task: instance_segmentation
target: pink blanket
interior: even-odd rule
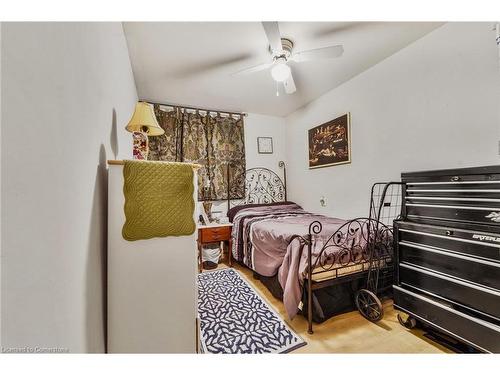
[[[297,313],[301,298],[305,275],[308,266],[307,259],[307,248],[297,239],[292,241],[293,235],[300,235],[305,237],[308,233],[309,224],[316,220],[322,223],[323,228],[320,234],[314,236],[313,246],[313,265],[318,254],[331,235],[345,224],[346,220],[308,213],[296,204],[291,203],[285,205],[252,207],[240,209],[233,218],[233,256],[261,275],[270,277],[278,274],[279,281],[283,289],[283,300],[288,316],[292,319]],[[328,254],[333,255],[339,252],[340,248],[333,246],[328,249]],[[349,228],[345,227],[345,232]]]

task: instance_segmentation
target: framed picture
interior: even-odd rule
[[[273,152],[273,142],[271,137],[259,137],[257,138],[258,148],[258,153],[261,154],[272,154]]]
[[[309,168],[311,169],[349,163],[351,162],[350,127],[350,112],[328,122],[308,130],[309,160]]]
[[[209,225],[211,222],[203,204],[204,203],[199,203],[199,223],[202,225]]]

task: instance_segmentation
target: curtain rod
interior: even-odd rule
[[[199,108],[180,105],[163,103],[155,102],[144,99],[139,100],[144,101],[154,105],[159,105],[171,107],[178,107],[184,109],[199,111],[209,112],[214,113],[219,113],[232,115],[236,115],[245,117],[249,114],[242,112],[234,112],[218,110],[210,109]]]

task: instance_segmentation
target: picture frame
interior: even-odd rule
[[[273,141],[272,137],[257,137],[258,153],[261,154],[272,154],[273,152]]]
[[[313,169],[351,163],[351,128],[350,113],[348,112],[332,120],[317,126],[308,130],[308,137],[309,169]]]
[[[205,210],[203,203],[199,203],[199,224],[204,225],[210,225],[211,223],[211,222]]]

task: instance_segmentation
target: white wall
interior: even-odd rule
[[[130,135],[123,130],[134,108],[137,97],[122,26],[118,23],[4,23],[2,30],[2,143],[1,147],[2,189],[2,343],[2,347],[54,347],[67,349],[71,352],[103,352],[105,347],[106,227],[107,180],[106,159],[131,157]]]
[[[286,139],[290,198],[310,210],[344,218],[368,215],[369,187],[374,181],[399,180],[401,171],[406,171],[499,164],[498,149],[500,121],[500,74],[496,47],[491,23],[446,24],[339,87],[331,91],[286,118]],[[310,170],[308,169],[307,130],[350,111],[352,126],[352,164]],[[318,200],[323,194],[327,199],[327,206],[322,209]]]
[[[245,141],[246,161],[247,169],[255,167],[265,167],[277,172],[279,169],[278,164],[281,160],[286,161],[285,134],[285,119],[281,117],[263,115],[250,113],[245,119]],[[273,154],[259,154],[257,146],[257,137],[273,137]]]

